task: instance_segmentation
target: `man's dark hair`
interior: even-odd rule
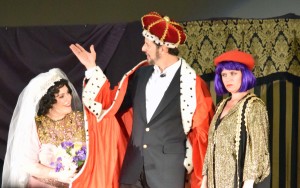
[[[178,56],[179,52],[179,49],[177,48],[168,48],[168,53],[175,56]],[[158,48],[162,46],[163,45],[158,44],[154,42],[154,43]]]

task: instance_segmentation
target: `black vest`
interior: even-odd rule
[[[186,136],[183,129],[180,106],[180,68],[179,68],[160,102],[149,123],[147,123],[146,112],[146,98],[145,94],[147,82],[153,71],[153,66],[142,67],[142,68],[136,72],[134,77],[133,86],[130,86],[131,91],[129,91],[132,95],[132,104],[134,112],[132,133],[128,145],[121,172],[120,181],[121,183],[130,184],[134,184],[139,178],[143,168],[144,167],[148,185],[152,188],[169,188],[180,188],[184,187],[185,169],[183,163],[186,151],[185,150]]]

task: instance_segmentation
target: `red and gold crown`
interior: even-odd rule
[[[215,66],[216,66],[220,63],[226,61],[231,61],[240,63],[246,65],[249,70],[253,70],[254,66],[254,59],[252,55],[245,52],[244,52],[237,50],[232,50],[224,53],[215,58],[214,61]]]
[[[172,20],[167,16],[162,17],[161,15],[156,12],[150,12],[141,18],[143,29],[144,27],[143,36],[146,38],[156,43],[161,45],[165,45],[170,48],[177,48],[179,44],[183,44],[186,40],[186,36],[180,24]]]

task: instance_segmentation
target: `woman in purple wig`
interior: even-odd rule
[[[270,171],[269,140],[269,128],[268,117],[266,107],[263,101],[249,91],[255,86],[256,79],[252,72],[254,65],[254,59],[250,54],[236,50],[232,50],[224,53],[214,59],[214,63],[216,67],[215,74],[215,90],[217,95],[221,95],[229,94],[229,96],[219,103],[209,129],[208,146],[203,169],[203,180],[201,188],[239,188],[254,187],[259,184],[267,187]]]

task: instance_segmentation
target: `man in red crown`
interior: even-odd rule
[[[87,80],[83,92],[83,101],[85,108],[86,126],[88,130],[87,140],[88,150],[87,162],[72,183],[72,187],[99,187],[103,188],[116,187],[126,188],[133,187],[172,188],[183,188],[188,178],[190,187],[200,187],[202,178],[202,167],[207,145],[207,136],[210,121],[213,115],[213,103],[209,92],[205,83],[186,62],[183,58],[177,56],[179,51],[177,47],[185,42],[186,36],[181,26],[166,16],[162,17],[157,12],[152,12],[142,17],[143,33],[145,40],[142,50],[148,58],[126,73],[115,90],[110,90],[110,84],[103,72],[95,63],[96,54],[92,45],[89,53],[78,44],[72,44],[70,48],[80,61],[87,68],[86,75]],[[126,135],[131,135],[127,140]]]

